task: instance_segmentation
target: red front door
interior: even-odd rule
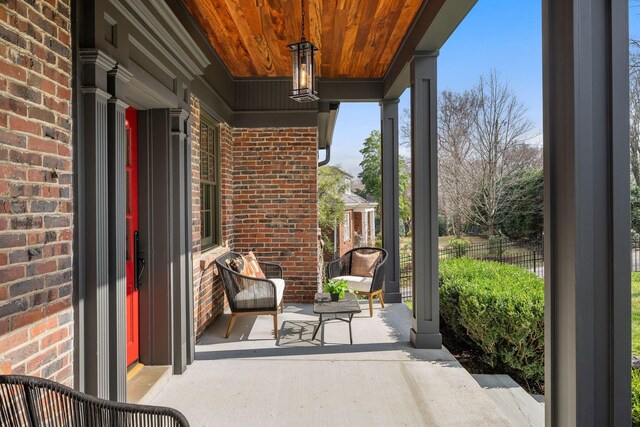
[[[127,354],[127,366],[135,363],[139,358],[139,293],[137,289],[138,256],[137,251],[138,213],[138,169],[137,146],[137,111],[130,106],[126,111],[127,152],[126,171],[126,184],[127,190],[126,217],[127,250],[126,269],[127,281],[126,304]]]

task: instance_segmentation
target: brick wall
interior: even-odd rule
[[[209,325],[228,307],[222,285],[214,267],[215,258],[228,251],[233,242],[233,172],[231,138],[231,129],[225,124],[220,124],[220,154],[221,158],[220,187],[222,218],[222,234],[223,246],[202,253],[200,237],[201,229],[201,219],[200,210],[201,206],[200,185],[200,147],[199,143],[200,125],[200,103],[198,99],[192,96],[191,101],[191,113],[195,119],[191,132],[194,137],[192,145],[192,178],[193,182],[192,191],[193,227],[193,276],[194,298],[194,327],[196,338],[200,338]]]
[[[3,371],[47,377],[69,385],[73,382],[72,372],[73,318],[71,299],[72,285],[72,159],[70,106],[71,96],[71,44],[68,0],[29,1],[9,0],[7,4],[0,3],[0,139],[0,353]]]
[[[234,229],[233,249],[244,253],[252,249],[258,258],[279,263],[283,268],[287,286],[285,290],[285,302],[311,302],[317,289],[318,272],[317,159],[317,128],[269,128],[265,129],[233,129],[233,180],[234,184],[233,207]]]
[[[225,124],[221,125],[220,153],[221,157],[220,183],[222,219],[222,246],[205,252],[201,252],[200,237],[200,161],[199,150],[200,104],[197,98],[191,97],[191,110],[194,115],[192,165],[194,300],[194,324],[197,338],[201,337],[208,326],[228,307],[220,280],[214,265],[214,259],[231,249],[243,253],[253,250],[260,259],[277,262],[283,266],[287,287],[285,297],[286,302],[310,302],[316,290],[318,277],[317,204],[317,140],[315,128],[293,129],[232,129]]]

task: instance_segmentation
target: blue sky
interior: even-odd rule
[[[493,68],[509,83],[519,100],[527,106],[530,119],[534,122],[538,141],[542,130],[542,65],[541,0],[480,0],[442,48],[438,60],[438,90],[462,91],[471,88],[482,74],[488,74]],[[330,165],[339,165],[355,176],[359,172],[361,157],[359,151],[365,138],[375,129],[380,128],[380,111],[377,103],[342,103],[334,133]],[[630,11],[630,35],[635,38],[640,38],[640,1],[632,0]],[[410,106],[408,89],[400,99],[400,109]]]

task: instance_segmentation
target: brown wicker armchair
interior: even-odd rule
[[[149,427],[153,426],[174,427],[189,427],[187,420],[179,411],[171,408],[132,404],[103,400],[77,391],[50,380],[35,377],[18,375],[1,375],[0,380],[0,425],[4,427],[43,426],[57,427],[68,426],[88,427],[99,426],[126,426]]]
[[[359,247],[346,252],[343,256],[334,261],[330,262],[327,267],[327,277],[333,279],[343,279],[347,280],[349,286],[356,294],[368,297],[371,318],[373,315],[373,297],[377,296],[379,298],[382,308],[384,308],[383,291],[383,286],[385,278],[385,271],[388,254],[385,249],[372,247]],[[378,254],[373,267],[371,277],[355,274],[353,267],[353,260],[357,255],[366,256],[370,256],[373,254]]]
[[[272,315],[274,323],[274,337],[278,339],[278,322],[277,318],[278,310],[283,308],[283,297],[285,285],[282,269],[278,264],[259,261],[258,262],[267,279],[262,279],[243,275],[227,267],[226,260],[240,258],[240,253],[230,252],[215,260],[231,310],[231,318],[226,333],[225,338],[229,337],[237,316],[242,315]]]

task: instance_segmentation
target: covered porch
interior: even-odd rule
[[[325,425],[405,425],[409,426],[428,425],[543,425],[543,406],[528,414],[532,423],[519,423],[527,418],[508,418],[503,410],[446,349],[417,349],[409,343],[410,310],[404,303],[388,304],[383,310],[377,304],[374,317],[369,318],[366,301],[361,301],[363,311],[353,319],[353,345],[349,345],[348,325],[342,321],[326,323],[325,346],[320,345],[320,335],[312,341],[312,334],[319,318],[308,304],[288,304],[279,319],[279,338],[274,342],[271,316],[240,318],[229,339],[223,339],[228,315],[224,316],[208,330],[196,345],[194,362],[183,375],[171,377],[160,390],[150,393],[142,402],[176,408],[188,418],[192,426],[217,425],[233,426],[248,425],[318,426]]]
[[[477,0],[307,1],[307,38],[318,45],[317,102],[301,103],[289,99],[291,84],[289,44],[300,40],[299,1],[127,0],[62,2],[55,24],[45,25],[52,35],[33,35],[30,18],[55,14],[44,2],[17,0],[0,5],[13,47],[3,55],[15,74],[1,91],[9,94],[0,125],[18,155],[2,157],[2,187],[7,200],[0,261],[17,264],[15,278],[3,266],[2,323],[8,371],[64,380],[82,392],[117,401],[128,400],[127,370],[134,364],[169,367],[173,376],[149,402],[182,409],[193,425],[238,424],[402,424],[499,425],[507,423],[494,403],[441,345],[438,275],[438,122],[438,52]],[[547,425],[628,425],[630,421],[630,296],[628,56],[628,3],[604,0],[543,0],[545,235],[545,413]],[[382,137],[382,244],[390,255],[384,291],[389,307],[372,318],[354,319],[354,345],[347,345],[346,324],[327,324],[325,347],[309,340],[316,319],[309,306],[320,283],[318,256],[317,170],[325,149],[328,155],[338,105],[347,102],[379,102]],[[286,312],[279,321],[280,340],[273,342],[270,317],[240,319],[229,342],[223,339],[225,299],[212,261],[230,251],[255,253],[259,259],[283,264]],[[400,304],[398,181],[399,96],[410,89],[413,211],[413,309]],[[20,186],[26,178],[58,186],[54,203],[40,203]],[[31,93],[31,76],[41,68],[46,80],[59,80],[55,98]],[[66,341],[59,349],[41,349],[41,332],[61,323]],[[31,60],[42,44],[56,53]],[[64,242],[58,250],[46,245],[58,236]],[[39,151],[33,166],[22,160]],[[63,73],[42,64],[54,61]],[[37,263],[39,256],[61,259]]]

